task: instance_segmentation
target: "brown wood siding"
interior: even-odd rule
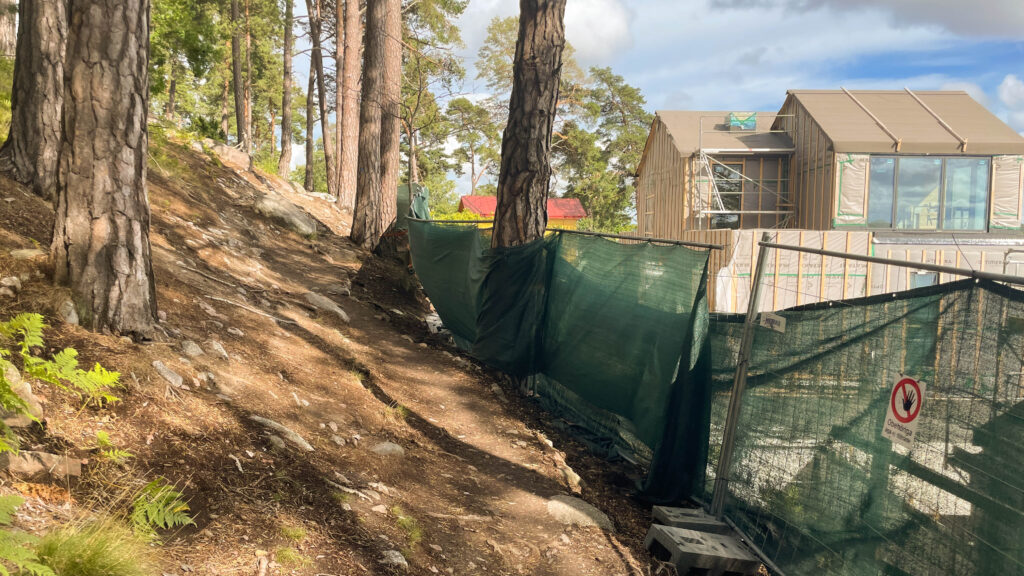
[[[832,228],[832,216],[834,212],[835,183],[833,178],[835,157],[832,143],[811,115],[791,96],[783,106],[779,123],[795,143],[796,151],[793,156],[791,180],[791,196],[794,202],[795,220],[791,227],[812,230],[827,230]]]
[[[639,174],[636,193],[638,235],[659,238],[680,238],[691,209],[686,194],[690,181],[688,168],[689,158],[681,156],[663,123],[656,119],[653,125],[646,152]]]

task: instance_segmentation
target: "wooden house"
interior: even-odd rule
[[[715,311],[745,311],[752,269],[762,232],[771,230],[777,242],[953,266],[1024,275],[1024,139],[963,91],[857,91],[839,90],[791,90],[779,112],[657,111],[639,168],[636,201],[638,232],[640,236],[718,243],[727,249],[712,255],[711,300]],[[770,263],[762,309],[776,309],[823,300],[879,294],[949,280],[945,276],[780,251]]]

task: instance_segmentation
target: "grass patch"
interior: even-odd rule
[[[37,546],[37,553],[41,563],[50,568],[60,576],[148,576],[156,572],[156,550],[148,545],[147,541],[135,535],[131,529],[116,519],[108,518],[55,529],[44,536]]]
[[[275,554],[276,561],[283,566],[288,567],[302,567],[312,565],[312,560],[293,548],[287,547],[282,547],[277,550]]]
[[[346,503],[350,501],[352,497],[350,494],[338,491],[332,493],[332,497],[338,504],[342,504]]]
[[[302,542],[307,537],[307,533],[305,529],[299,526],[283,525],[280,529],[281,536],[289,540],[296,542]]]
[[[409,546],[411,548],[415,547],[418,543],[422,541],[423,535],[422,529],[415,518],[407,514],[400,506],[396,505],[392,507],[391,512],[396,516],[396,524],[406,535]]]

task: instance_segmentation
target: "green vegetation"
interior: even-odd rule
[[[308,566],[312,564],[312,560],[293,548],[287,547],[281,547],[276,550],[275,554],[275,558],[278,563],[285,567],[292,567],[294,568]]]
[[[63,349],[48,360],[36,356],[33,350],[44,348],[43,331],[46,326],[41,314],[23,313],[6,322],[0,322],[0,337],[7,345],[0,345],[0,407],[8,411],[30,416],[26,402],[15,393],[12,382],[8,380],[8,370],[16,367],[11,361],[14,347],[21,360],[26,375],[76,394],[88,403],[93,402],[101,405],[119,400],[109,392],[119,385],[119,373],[108,371],[97,363],[91,370],[85,371],[78,367],[77,351],[72,348]],[[0,452],[15,450],[17,443],[9,427],[1,423]]]
[[[58,528],[45,535],[38,543],[37,551],[40,562],[53,571],[44,573],[59,576],[148,576],[154,573],[158,550],[151,547],[146,539],[139,536],[117,519],[110,517]]]
[[[100,451],[101,457],[118,465],[124,464],[129,460],[135,457],[131,452],[117,448],[111,440],[108,433],[105,431],[101,430],[96,432],[96,446]]]
[[[149,540],[155,540],[157,536],[156,530],[195,524],[189,513],[189,506],[182,498],[182,494],[166,483],[161,479],[157,479],[146,485],[134,499],[132,512],[129,517],[134,532],[140,536]]]
[[[24,532],[15,530],[10,527],[15,511],[24,501],[21,497],[12,495],[0,496],[0,554],[0,574],[7,576],[14,574],[30,574],[36,576],[54,576],[54,572],[41,562],[33,546],[38,543],[38,538]]]
[[[299,526],[283,525],[280,529],[281,536],[289,540],[296,542],[302,542],[307,537],[307,533],[305,529]]]
[[[392,507],[391,512],[396,516],[396,525],[406,534],[408,545],[411,549],[424,539],[422,529],[416,519],[406,513],[400,506],[396,505]]]
[[[6,140],[9,134],[10,125],[12,117],[11,114],[14,61],[12,58],[0,57],[0,145]]]

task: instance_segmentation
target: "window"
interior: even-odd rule
[[[897,168],[897,181],[896,210],[894,227],[900,229],[916,229],[933,230],[939,228],[939,193],[942,169],[942,159],[927,157],[905,157],[900,159]]]
[[[867,226],[874,228],[892,228],[892,215],[895,184],[895,158],[885,157],[871,157],[870,162],[868,213]]]
[[[742,163],[721,164],[715,163],[713,167],[713,173],[716,186],[723,205],[722,210],[739,212],[742,208],[743,179],[741,175],[744,167]],[[712,219],[712,228],[721,228],[734,229],[739,228],[739,214],[713,214]],[[718,210],[717,205],[711,209]]]
[[[889,228],[919,230],[986,230],[990,181],[990,159],[977,157],[873,156],[870,162],[867,226],[873,228]]]
[[[951,230],[985,230],[990,171],[988,159],[968,158],[951,158],[946,160],[944,207],[944,221],[943,228]]]

